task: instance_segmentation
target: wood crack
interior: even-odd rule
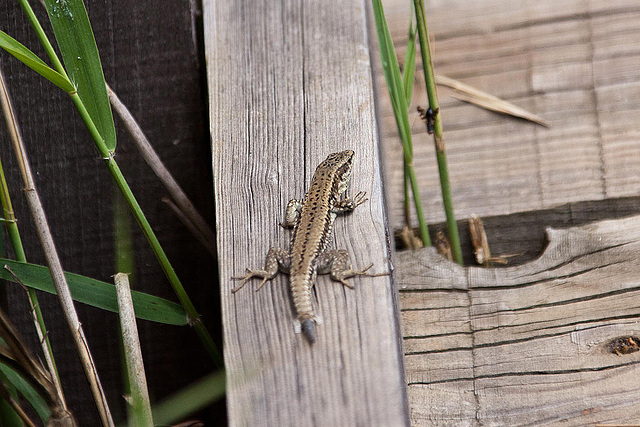
[[[506,290],[524,288],[544,283],[549,282],[550,278],[546,277],[544,278],[515,284],[498,286],[473,286],[470,290],[481,291]],[[606,264],[590,267],[574,272],[553,277],[552,280],[561,280],[573,278],[600,269],[625,263],[631,261],[628,259],[616,261]],[[548,269],[550,270],[548,271],[560,269],[563,266],[557,266],[557,267]],[[565,263],[564,267],[570,263]],[[580,258],[579,256],[574,261]]]
[[[548,307],[556,307],[573,304],[581,302],[593,301],[596,300],[629,293],[640,291],[640,286],[621,289],[608,292],[600,293],[586,296],[546,303],[537,304],[528,306],[518,307],[513,309],[492,311],[489,315],[494,315],[504,313],[512,313],[520,311],[525,311]],[[630,259],[625,261],[626,263],[634,261]],[[483,317],[484,315],[475,315],[474,317]],[[608,265],[622,264],[623,262],[618,263],[614,263]],[[495,289],[489,287],[489,291]]]
[[[407,383],[409,386],[414,385],[430,385],[439,384],[462,381],[473,381],[498,378],[509,377],[547,376],[550,375],[562,375],[605,371],[640,365],[640,361],[635,361],[631,362],[623,363],[612,365],[578,369],[570,369],[551,371],[546,371],[542,370],[538,371],[508,372],[504,372],[493,374],[481,375],[465,378],[466,377],[447,380],[440,380],[425,382],[416,381]]]

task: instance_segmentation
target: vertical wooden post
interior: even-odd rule
[[[256,294],[255,283],[232,295],[233,276],[242,275],[246,267],[261,267],[270,246],[288,248],[290,232],[279,227],[288,199],[303,197],[316,166],[331,152],[348,149],[357,151],[348,195],[365,190],[370,200],[348,216],[336,219],[332,247],[348,249],[355,267],[364,267],[373,262],[375,272],[389,271],[389,250],[378,156],[378,148],[366,24],[366,2],[354,0],[297,2],[240,1],[236,2],[207,0],[203,3],[219,257],[227,375],[230,425],[408,425],[406,391],[395,290],[389,277],[360,277],[353,280],[356,290],[349,290],[321,275],[316,286],[317,310],[325,322],[317,328],[318,340],[312,347],[301,335],[294,334],[292,310],[286,275],[279,275]]]

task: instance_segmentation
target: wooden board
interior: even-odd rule
[[[400,289],[412,425],[584,425],[596,423],[640,423],[640,386],[637,380],[640,370],[640,319],[637,253],[640,249],[640,215],[624,219],[604,221],[567,229],[548,229],[549,246],[538,260],[515,267],[497,268],[461,267],[443,259],[431,248],[398,253],[396,259],[398,285]]]
[[[546,236],[546,227],[566,228],[606,219],[616,219],[640,214],[640,197],[628,197],[624,198],[613,198],[595,201],[573,202],[560,205],[548,209],[487,217],[482,217],[491,252],[494,256],[507,255],[508,266],[519,265],[536,259],[542,254],[548,242]],[[476,263],[467,220],[458,220],[458,227],[460,236],[464,265],[476,265]],[[430,224],[430,233],[433,241],[438,231],[446,232],[446,223]],[[396,247],[404,249],[402,241],[396,232]],[[500,268],[500,263],[494,265]]]
[[[406,390],[396,307],[396,291],[388,277],[354,279],[354,292],[320,276],[316,290],[318,311],[325,323],[317,328],[318,341],[311,347],[301,335],[295,335],[287,277],[280,275],[256,294],[255,282],[232,295],[233,276],[242,275],[246,267],[262,267],[269,246],[288,247],[289,232],[279,226],[289,199],[302,197],[316,167],[329,153],[350,148],[357,151],[349,192],[366,191],[370,200],[348,217],[338,218],[334,228],[335,247],[349,250],[355,267],[373,263],[376,272],[389,270],[389,252],[383,205],[367,35],[364,18],[366,2],[352,0],[316,2],[224,2],[208,0],[203,3],[216,207],[219,259],[228,391],[228,412],[230,425],[406,425]]]
[[[627,0],[599,1],[567,0],[513,1],[482,0],[473,2],[457,1],[426,1],[427,19],[433,44],[436,73],[454,78],[512,102],[545,118],[552,126],[547,128],[487,111],[451,98],[452,91],[444,87],[438,88],[444,126],[455,208],[458,217],[497,215],[547,208],[561,203],[637,195],[640,187],[640,175],[637,159],[640,155],[640,128],[636,119],[639,113],[640,73],[637,66],[640,53],[640,3]],[[435,223],[444,219],[432,138],[426,134],[414,106],[426,104],[420,60],[411,110],[416,172],[421,185],[421,194],[428,220]],[[380,67],[376,62],[377,84],[392,226],[397,229],[403,225],[401,149],[389,103],[386,86]],[[390,27],[400,58],[404,58],[411,1],[385,0],[385,5]]]

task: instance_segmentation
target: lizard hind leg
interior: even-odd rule
[[[349,278],[360,275],[374,277],[388,275],[388,273],[373,274],[366,272],[374,265],[372,264],[361,270],[353,270],[352,265],[351,267],[349,253],[345,250],[330,250],[324,252],[318,259],[318,273],[323,274],[329,273],[332,279],[341,283],[345,286],[351,289],[354,289],[354,285],[345,280]]]
[[[257,270],[247,269],[247,275],[242,276],[231,277],[236,280],[242,280],[237,286],[233,288],[231,292],[234,293],[238,291],[251,279],[255,277],[263,279],[257,287],[255,291],[259,291],[266,282],[274,278],[277,274],[279,269],[285,272],[289,272],[290,260],[290,256],[287,250],[279,248],[271,248],[268,253],[265,262],[264,270]]]

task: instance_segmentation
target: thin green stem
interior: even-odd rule
[[[2,206],[5,226],[8,232],[14,253],[17,261],[22,262],[27,262],[11,200],[1,160],[0,163],[0,202]],[[48,361],[52,370],[51,375],[55,376],[57,380],[57,384],[59,384],[59,375],[43,316],[35,290],[31,288],[27,288],[28,297],[33,308],[35,317],[43,337],[44,348],[48,355]],[[58,389],[61,399],[63,399],[61,389]]]
[[[405,56],[404,67],[402,76],[406,102],[407,106],[411,105],[412,94],[414,85],[415,67],[416,39],[416,30],[413,25],[413,18],[410,22],[410,26],[408,32],[408,37],[407,48]]]
[[[419,194],[419,190],[417,180],[412,162],[405,165],[409,175],[409,179],[414,199],[417,217],[423,219],[419,223],[421,237],[424,246],[430,246],[432,245],[426,221],[424,221],[424,214],[421,201]]]
[[[432,62],[430,46],[424,11],[424,5],[423,0],[414,0],[414,4],[417,22],[417,26],[419,39],[421,56],[423,63],[423,68],[429,106],[435,113],[439,107],[437,96],[435,79]],[[441,118],[440,114],[436,114],[434,124],[434,134],[442,137],[443,132]]]
[[[414,85],[415,64],[416,42],[415,44],[416,30],[413,25],[413,19],[411,19],[408,34],[407,50],[406,50],[402,80],[403,80],[404,92],[407,108],[411,103],[412,94]],[[403,177],[404,205],[405,225],[409,228],[411,223],[410,206],[410,188],[409,167],[407,163],[403,161]],[[413,155],[413,149],[411,140],[409,140],[409,146],[411,153],[411,158]],[[423,241],[423,246],[428,243]]]
[[[224,372],[216,372],[203,377],[196,382],[191,384],[183,389],[154,405],[153,410],[153,416],[154,422],[158,425],[171,425],[183,419],[189,415],[203,408],[224,396],[226,387]]]
[[[448,232],[454,261],[462,265],[463,261],[459,235],[453,207],[443,135],[443,130],[436,89],[431,52],[424,10],[424,4],[423,0],[414,0],[414,6],[416,15],[421,54],[428,99],[429,103],[429,107],[434,114],[434,135],[443,201],[447,222]]]
[[[190,325],[193,326],[203,345],[213,359],[217,367],[222,368],[223,364],[220,354],[211,336],[206,328],[173,268],[128,184],[114,158],[94,124],[80,98],[77,94],[71,94],[70,97],[91,135],[97,148],[106,164],[110,172],[147,240],[187,315]]]
[[[431,246],[431,242],[427,224],[424,218],[424,215],[418,184],[413,165],[413,155],[411,135],[408,125],[408,118],[403,125],[396,114],[397,124],[403,146],[403,157],[404,167],[408,175],[412,194],[413,196],[420,232],[420,236],[424,246]]]
[[[46,53],[50,59],[56,71],[66,77],[68,77],[63,65],[56,54],[54,49],[31,7],[27,0],[18,0],[19,3],[35,31],[40,42],[44,48]]]
[[[109,151],[103,138],[94,123],[78,94],[74,92],[69,94],[73,103],[77,110],[114,179],[142,230],[181,304],[187,313],[189,322],[194,328],[204,347],[208,351],[217,367],[222,368],[223,364],[222,358],[210,334],[201,320],[195,308],[176,274],[159,242],[113,157],[113,153]],[[67,74],[44,31],[27,0],[18,0],[29,20],[46,52],[53,64],[55,69],[65,76]]]
[[[407,94],[408,90],[401,76],[398,63],[384,13],[384,9],[380,0],[372,0],[374,15],[378,37],[382,64],[391,100],[395,118],[403,149],[403,157],[408,173],[415,206],[417,219],[419,223],[422,241],[425,246],[431,246],[427,225],[424,216],[413,165],[413,152],[410,127],[408,116]]]
[[[410,216],[409,183],[409,178],[408,174],[407,165],[403,163],[403,181],[404,203],[404,213],[405,225],[410,228]]]
[[[113,211],[114,245],[115,271],[130,274],[129,281],[133,288],[133,274],[135,269],[134,264],[134,256],[131,225],[130,217],[127,205],[121,196],[118,188],[114,185],[112,198],[113,202]]]

